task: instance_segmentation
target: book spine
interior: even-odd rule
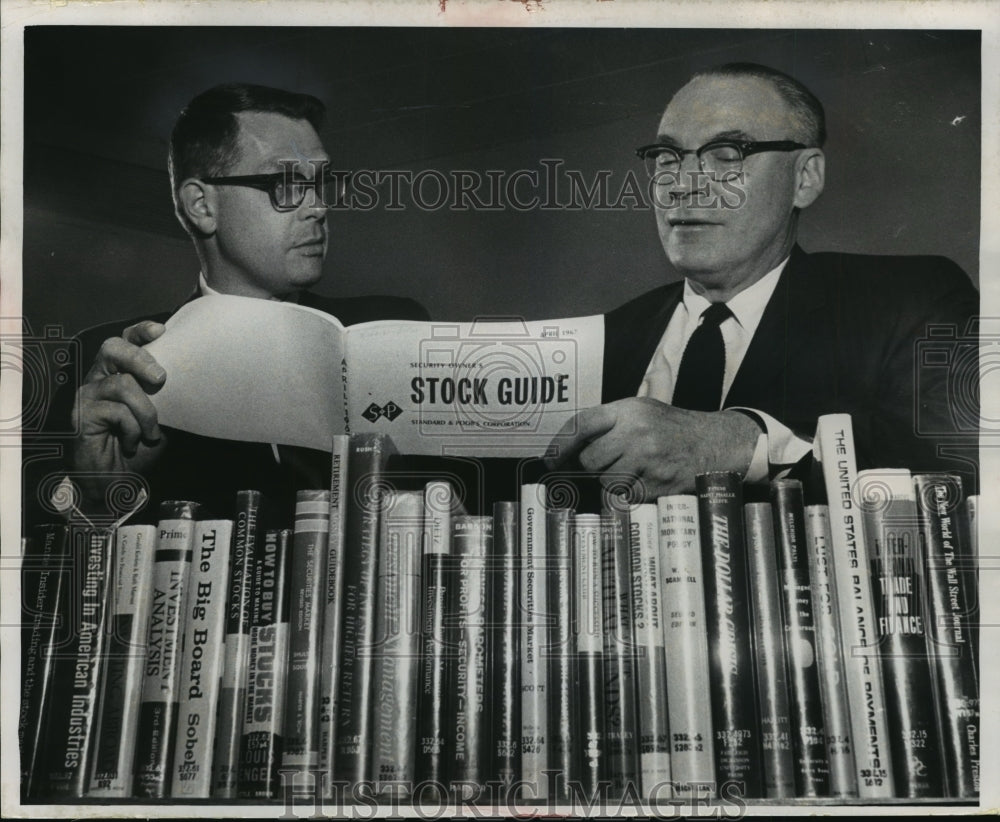
[[[892,798],[895,792],[891,763],[885,702],[880,663],[876,648],[877,628],[873,602],[868,557],[859,510],[854,496],[857,477],[856,457],[850,415],[832,414],[819,417],[814,444],[814,454],[820,462],[830,512],[832,565],[835,573],[839,604],[845,668],[859,796],[863,799]]]
[[[761,735],[765,792],[768,799],[793,797],[796,793],[794,752],[792,744],[785,645],[785,623],[782,618],[771,504],[767,503],[751,503],[744,506],[753,613],[756,667],[759,688]]]
[[[606,743],[604,727],[603,616],[603,592],[601,566],[601,524],[599,515],[579,514],[574,518],[573,539],[575,591],[574,596],[574,620],[578,673],[577,689],[582,756],[580,767],[580,783],[578,787],[589,798],[606,795],[608,784],[604,777],[604,762],[606,755]]]
[[[248,654],[254,552],[259,530],[258,522],[262,499],[260,492],[253,490],[240,490],[237,494],[234,525],[230,556],[230,571],[225,608],[226,619],[223,670],[220,688],[212,764],[212,797],[221,799],[236,797],[241,727],[246,697],[245,685]]]
[[[342,640],[343,570],[345,546],[346,498],[348,487],[347,473],[351,440],[348,435],[333,435],[332,445],[329,525],[325,566],[320,684],[320,699],[318,713],[319,771],[317,778],[324,783],[318,787],[325,798],[332,798],[336,736],[336,726]]]
[[[661,598],[658,509],[655,502],[631,506],[630,512],[634,638],[638,655],[637,677],[640,771],[642,796],[648,799],[670,796],[671,787],[670,745],[667,700],[666,665]]]
[[[877,619],[877,633],[885,691],[892,764],[897,796],[913,798],[943,795],[939,738],[933,711],[914,710],[914,706],[933,704],[932,678],[927,653],[924,607],[924,578],[919,546],[919,527],[911,473],[904,469],[881,469],[859,472],[858,483],[863,526],[870,559]]]
[[[98,733],[88,795],[97,798],[126,797],[131,796],[138,715],[142,692],[148,622],[152,595],[153,554],[156,543],[156,527],[151,525],[120,526],[116,532],[114,590],[110,621],[112,632],[109,638],[97,723]]]
[[[658,498],[657,505],[660,524],[659,543],[664,621],[664,644],[670,660],[683,659],[684,665],[667,664],[667,695],[668,723],[671,735],[671,766],[675,794],[680,797],[700,796],[705,786],[715,787],[715,775],[711,704],[704,696],[709,693],[709,652],[698,502],[694,495],[672,495]]]
[[[389,491],[386,495],[379,550],[379,566],[377,584],[376,642],[377,652],[373,673],[374,702],[372,771],[378,795],[407,799],[414,785],[417,738],[417,692],[421,643],[420,626],[420,604],[424,501],[423,492]]]
[[[603,657],[603,729],[605,744],[602,775],[609,782],[608,797],[621,798],[629,794],[637,797],[641,787],[639,780],[636,687],[638,649],[634,641],[632,576],[633,562],[639,559],[631,537],[629,509],[615,500],[605,507],[601,521]]]
[[[957,502],[961,499],[962,485],[959,476],[944,474],[918,474],[913,477],[926,552],[928,617],[929,621],[928,652],[934,664],[937,709],[943,744],[946,784],[949,796],[960,798],[976,798],[980,790],[980,695],[977,671],[971,647],[971,638],[965,622],[969,613],[959,572],[964,552],[959,537]]]
[[[817,639],[817,663],[819,667],[825,727],[827,736],[827,752],[830,768],[830,795],[836,797],[856,797],[858,793],[851,724],[844,678],[843,648],[840,631],[838,597],[832,564],[829,507],[824,504],[805,506],[805,527],[810,566]]]
[[[520,778],[519,738],[521,725],[520,712],[519,646],[520,638],[517,604],[518,588],[518,506],[516,502],[503,501],[494,504],[494,553],[490,563],[490,620],[492,628],[491,668],[493,717],[491,740],[492,778],[503,787],[509,787]]]
[[[304,490],[297,493],[290,575],[290,616],[289,659],[285,706],[282,768],[290,779],[294,771],[306,778],[309,773],[315,773],[320,761],[318,732],[323,616],[326,578],[327,542],[330,519],[330,493],[326,490]]]
[[[550,768],[555,774],[550,777],[549,796],[558,801],[568,801],[571,796],[570,785],[579,782],[578,750],[578,724],[575,712],[576,659],[573,629],[573,582],[572,537],[573,511],[564,507],[547,511],[547,544],[551,563],[547,578],[549,589],[547,595],[553,617],[549,630],[550,643],[549,666]]]
[[[521,622],[521,715],[520,738],[522,793],[525,798],[543,799],[547,797],[548,778],[545,772],[548,768],[547,645],[546,641],[548,612],[545,580],[547,557],[545,522],[547,501],[545,484],[526,484],[521,487],[520,498]]]
[[[696,476],[706,586],[707,625],[710,649],[711,692],[715,738],[716,773],[720,791],[726,783],[735,783],[735,789],[745,798],[761,797],[763,793],[759,731],[756,707],[751,633],[749,585],[743,527],[742,492],[739,475],[731,472],[713,472]]]
[[[246,682],[246,700],[241,732],[240,757],[237,780],[237,795],[241,798],[269,799],[277,796],[280,782],[279,765],[281,761],[283,708],[287,673],[289,624],[288,575],[293,534],[291,530],[267,530],[263,540],[258,540],[255,551],[249,653]]]
[[[214,742],[224,654],[225,608],[233,527],[232,519],[198,520],[194,531],[192,564],[183,636],[180,701],[178,710],[176,750],[172,775],[171,796],[178,798],[210,798],[212,783],[212,750]]]
[[[816,659],[817,645],[805,534],[802,483],[793,479],[779,479],[771,483],[772,510],[777,548],[780,600],[784,624],[792,729],[792,739],[796,762],[795,779],[797,796],[809,798],[827,796],[829,792],[829,767],[819,673]]]
[[[195,522],[198,512],[197,503],[182,501],[170,501],[160,504],[153,572],[153,592],[147,639],[147,649],[134,769],[134,793],[141,798],[165,799],[171,781],[180,686],[182,635],[192,555]]]
[[[446,717],[448,695],[446,689],[452,659],[446,641],[444,621],[450,582],[448,567],[452,539],[451,526],[452,488],[447,482],[430,482],[424,489],[424,534],[422,568],[420,685],[418,694],[417,731],[418,740],[417,777],[419,781],[445,784],[448,778],[447,765],[451,753],[447,748],[448,731]]]
[[[36,527],[22,555],[21,699],[18,725],[21,760],[21,798],[35,797],[43,778],[42,768],[46,720],[53,712],[53,693],[56,689],[55,675],[57,654],[61,645],[66,641],[69,598],[68,533],[66,526],[53,524]]]
[[[454,694],[454,722],[445,725],[450,737],[447,747],[452,752],[451,775],[452,784],[481,785],[487,781],[489,772],[488,762],[490,727],[489,678],[488,674],[487,559],[492,553],[493,517],[460,515],[455,517],[452,525],[455,582],[451,587],[450,619],[446,623],[446,636],[455,638],[448,644],[455,649],[455,663],[452,670],[448,692]]]
[[[970,648],[978,659],[978,650],[980,646],[980,611],[979,588],[980,542],[980,522],[981,504],[979,495],[969,495],[965,500],[963,508],[964,516],[964,528],[958,530],[966,535],[968,549],[964,558],[967,567],[962,575],[966,584],[965,597],[969,607],[968,622],[970,638]]]
[[[89,528],[70,528],[71,541],[82,545],[81,566],[67,582],[81,587],[70,594],[70,602],[75,597],[79,604],[76,637],[65,656],[60,655],[54,674],[55,686],[44,748],[47,767],[47,777],[43,794],[48,798],[79,798],[86,793],[95,738],[95,720],[101,672],[108,630],[107,620],[112,590],[110,579],[113,573],[113,534],[103,529]],[[77,558],[76,545],[73,545],[71,561]]]
[[[347,514],[343,571],[343,591],[341,661],[334,763],[336,778],[364,790],[371,786],[370,766],[372,753],[373,665],[375,657],[376,577],[378,566],[378,545],[387,460],[394,449],[390,438],[382,434],[362,434],[352,436],[348,470],[351,491],[346,495]]]

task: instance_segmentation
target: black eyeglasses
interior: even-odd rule
[[[254,188],[268,193],[272,206],[276,211],[285,212],[294,210],[301,206],[310,191],[315,191],[317,207],[334,208],[342,206],[345,200],[347,184],[352,176],[351,172],[329,169],[325,169],[313,178],[309,179],[296,175],[290,168],[280,172],[264,174],[236,176],[202,177],[203,182],[215,185],[232,185]]]
[[[685,149],[663,144],[651,144],[636,149],[637,156],[644,160],[649,176],[664,184],[670,184],[673,180],[670,174],[679,172],[684,157],[693,154],[697,156],[699,167],[702,171],[719,177],[740,172],[745,157],[757,153],[775,151],[787,152],[810,147],[799,142],[787,140],[777,141],[713,140],[696,149]]]

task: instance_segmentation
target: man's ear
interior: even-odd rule
[[[216,229],[217,205],[215,191],[196,178],[190,178],[183,181],[178,192],[178,210],[184,219],[201,234],[207,236],[214,234]]]
[[[825,182],[825,156],[820,148],[811,148],[802,152],[797,162],[797,184],[793,203],[796,208],[804,208],[812,204],[823,191]]]

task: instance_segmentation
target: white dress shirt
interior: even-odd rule
[[[200,296],[223,295],[220,291],[211,287],[208,283],[203,271],[199,271],[198,286]],[[268,298],[272,301],[289,302],[298,302],[297,292],[288,297],[284,297],[272,296]]]
[[[685,347],[710,303],[705,297],[695,292],[689,280],[685,280],[683,296],[666,327],[638,391],[638,397],[648,397],[668,403],[672,400],[675,381]],[[725,400],[786,264],[787,258],[757,282],[735,295],[726,304],[733,314],[719,325],[725,349],[725,362],[721,408],[725,407]],[[771,416],[755,409],[738,408],[754,417],[763,427],[746,479],[749,483],[768,479],[770,465],[792,465],[807,454],[812,445]]]

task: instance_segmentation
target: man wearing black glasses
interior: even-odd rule
[[[345,325],[380,319],[428,319],[425,311],[412,300],[372,297],[332,300],[307,291],[320,280],[329,239],[328,209],[343,197],[346,175],[333,169],[318,134],[325,108],[315,97],[255,85],[229,85],[213,88],[194,98],[179,117],[171,137],[169,163],[176,214],[193,241],[201,267],[196,295],[219,293],[298,302],[333,314]],[[255,488],[278,500],[284,510],[298,487],[325,487],[328,454],[261,444],[209,440],[180,431],[162,431],[149,397],[169,376],[141,346],[162,334],[169,312],[140,322],[111,323],[81,334],[83,363],[94,363],[73,398],[68,390],[57,402],[55,414],[68,414],[73,401],[81,428],[72,448],[71,466],[87,504],[98,505],[113,473],[135,471],[147,477],[156,498],[194,499],[223,512],[232,502],[236,488]]]
[[[750,64],[731,64],[695,76],[670,101],[660,121],[656,142],[638,149],[650,172],[659,236],[669,260],[685,279],[648,293],[607,315],[603,405],[580,413],[558,440],[558,464],[575,460],[610,484],[632,476],[641,498],[692,491],[695,474],[709,470],[734,470],[757,482],[791,468],[805,471],[817,418],[824,413],[851,413],[861,467],[963,470],[970,465],[943,459],[936,446],[956,429],[946,368],[928,368],[914,355],[930,324],[945,324],[961,337],[978,309],[978,295],[963,272],[945,258],[807,254],[795,243],[799,216],[823,192],[825,123],[822,105],[800,82],[771,68]],[[978,362],[974,357],[969,375],[975,389]],[[969,393],[971,407],[977,408],[978,389]]]

